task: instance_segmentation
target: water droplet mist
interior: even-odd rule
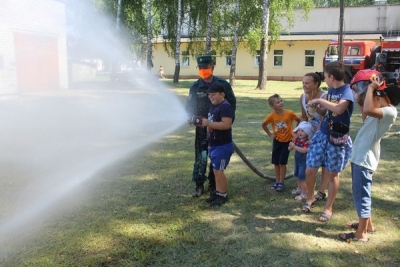
[[[92,178],[97,172],[174,131],[186,121],[186,115],[180,100],[171,91],[161,84],[155,76],[142,68],[137,68],[128,75],[129,81],[124,81],[124,86],[112,86],[92,88],[88,85],[83,89],[72,88],[38,92],[0,94],[0,178],[0,255],[6,251],[8,240],[24,237],[19,234],[21,229],[28,229],[53,208],[56,202],[71,195],[78,187]],[[106,57],[119,61],[130,56],[119,39],[110,38],[107,42],[103,40],[92,41],[89,45],[97,44],[95,50],[108,53]]]

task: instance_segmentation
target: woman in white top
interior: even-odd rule
[[[302,121],[308,121],[312,124],[314,128],[315,133],[318,129],[321,121],[326,111],[326,110],[319,107],[307,106],[307,103],[311,100],[321,98],[326,98],[327,93],[320,89],[321,81],[321,76],[317,73],[306,73],[302,80],[304,93],[300,97],[300,104],[302,113],[301,118]],[[322,200],[326,198],[326,193],[325,193],[328,182],[324,175],[325,168],[322,168],[321,179],[321,183],[318,192],[315,196],[316,201]],[[301,190],[295,189],[291,193],[296,194]]]

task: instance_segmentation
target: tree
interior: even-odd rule
[[[147,30],[147,67],[150,71],[153,66],[152,59],[152,25],[151,6],[151,0],[146,0],[146,10]]]
[[[263,13],[262,18],[261,33],[252,32],[249,39],[249,47],[252,48],[256,47],[256,42],[260,42],[260,58],[258,83],[256,89],[266,90],[267,72],[266,64],[267,62],[267,54],[270,47],[273,44],[279,39],[281,33],[285,30],[279,22],[279,18],[286,18],[288,22],[289,27],[292,27],[294,22],[294,11],[300,7],[304,12],[304,17],[307,18],[309,11],[314,5],[312,0],[262,0],[262,9]],[[268,18],[268,21],[264,20]]]
[[[205,53],[210,55],[211,51],[211,41],[212,35],[213,17],[213,0],[207,0],[207,22],[206,39]]]
[[[256,88],[259,89],[264,90],[266,89],[267,79],[267,70],[266,65],[267,65],[268,43],[268,36],[269,24],[270,4],[270,0],[263,0],[263,4],[262,9],[263,9],[262,22],[262,33],[263,35],[261,40],[260,55],[259,74],[258,83]]]
[[[182,0],[177,0],[178,4],[177,15],[177,24],[176,28],[177,36],[176,41],[175,60],[175,68],[173,80],[173,83],[177,83],[179,82],[180,66],[180,54],[181,36],[181,32],[182,28],[181,27],[182,21],[181,17],[182,9]]]
[[[239,38],[240,18],[240,4],[241,4],[240,0],[236,0],[235,6],[234,19],[234,29],[233,40],[231,58],[231,62],[229,78],[229,82],[232,87],[234,87],[235,83],[236,60],[236,58],[239,42]]]

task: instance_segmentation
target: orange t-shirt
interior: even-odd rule
[[[274,112],[270,113],[264,120],[263,123],[267,124],[271,124],[273,133],[274,133],[275,137],[276,140],[280,142],[288,142],[292,140],[292,136],[293,130],[294,129],[293,122],[301,119],[291,110],[285,110],[283,114],[279,114],[279,115]]]

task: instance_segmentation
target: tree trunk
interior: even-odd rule
[[[235,20],[236,18],[234,33],[233,44],[231,58],[231,64],[229,78],[229,82],[232,87],[234,87],[235,83],[236,60],[236,58],[239,40],[240,15],[240,0],[236,0],[235,15]]]
[[[269,0],[264,0],[263,3],[262,29],[263,37],[261,41],[260,54],[259,75],[257,87],[256,89],[265,90],[266,90],[267,84],[267,63],[268,45],[268,41],[269,35],[268,37],[269,21],[269,10],[270,4]]]
[[[206,42],[205,53],[207,54],[211,54],[211,47],[212,29],[212,20],[213,4],[213,0],[207,0],[207,25],[206,38]]]
[[[177,21],[177,31],[176,29],[177,35],[176,41],[175,60],[175,68],[174,72],[173,83],[177,83],[179,82],[180,66],[180,54],[181,34],[181,28],[182,20],[181,22],[182,4],[182,0],[178,0]]]
[[[146,9],[147,27],[147,67],[150,71],[151,70],[153,66],[152,59],[152,44],[151,40],[152,34],[151,15],[151,0],[147,0],[146,3]]]

